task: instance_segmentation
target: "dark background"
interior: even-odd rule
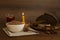
[[[6,20],[6,15],[8,14],[12,14],[17,18],[15,19],[21,21],[21,13],[24,12],[25,14],[26,21],[29,21],[27,22],[32,21],[34,22],[37,17],[45,13],[45,12],[49,12],[47,13],[52,14],[57,17],[58,21],[60,20],[60,0],[0,0],[0,24],[5,24]]]

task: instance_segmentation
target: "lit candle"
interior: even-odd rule
[[[24,12],[22,12],[22,21],[25,25],[25,19]]]

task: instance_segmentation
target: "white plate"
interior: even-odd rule
[[[9,36],[20,36],[29,35],[40,34],[38,32],[30,28],[27,28],[30,30],[26,32],[23,31],[15,33],[13,33],[9,31],[8,30],[7,28],[3,28],[3,31]]]

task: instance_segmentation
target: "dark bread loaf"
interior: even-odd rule
[[[54,26],[58,23],[57,22],[56,18],[52,15],[46,13],[43,15],[39,16],[36,20],[36,22],[41,23],[42,23],[45,24],[43,23],[50,24],[52,25],[50,26]]]
[[[37,18],[35,23],[31,24],[31,28],[32,28],[38,31],[45,30],[43,31],[48,30],[55,30],[55,27],[57,23],[57,19],[52,15],[45,13],[46,14],[42,15]],[[45,25],[46,24],[51,26],[44,26],[44,27],[39,24]]]

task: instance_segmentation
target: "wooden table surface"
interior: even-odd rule
[[[2,29],[1,27],[0,30],[0,40],[60,40],[60,31],[58,31],[58,34],[50,34],[50,35],[42,33],[42,31],[39,35],[35,35],[25,36],[13,37],[8,37]]]

